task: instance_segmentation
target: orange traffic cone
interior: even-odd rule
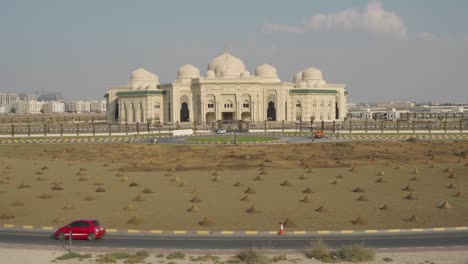
[[[280,229],[278,233],[278,235],[284,235],[284,228],[282,222],[280,225]]]

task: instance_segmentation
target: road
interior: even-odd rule
[[[320,239],[333,249],[343,245],[357,243],[377,249],[392,249],[430,247],[457,247],[464,248],[468,247],[468,230],[449,230],[451,231],[407,232],[400,233],[346,234],[311,235],[287,235],[283,236],[267,235],[260,236],[256,235],[162,235],[118,233],[107,234],[104,238],[95,241],[73,240],[73,246],[84,247],[91,247],[142,249],[191,249],[195,250],[212,249],[216,250],[225,249],[242,249],[255,248],[266,249],[299,250],[305,249],[312,241]],[[67,246],[70,241],[61,241],[51,238],[52,233],[41,230],[0,229],[0,243],[28,245],[53,246]]]

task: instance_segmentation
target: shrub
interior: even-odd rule
[[[124,261],[124,263],[131,264],[139,263],[143,263],[146,258],[149,257],[149,253],[145,251],[139,251],[134,254],[129,256],[129,258]]]
[[[325,243],[320,240],[313,242],[310,244],[310,248],[306,249],[306,257],[310,258],[314,258],[326,263],[335,262],[333,256],[334,256],[333,252],[330,251]]]
[[[173,253],[172,253],[168,255],[167,255],[166,259],[171,259],[169,260],[176,259],[185,259],[185,254],[181,252],[175,252]]]
[[[390,257],[386,257],[382,259],[382,261],[387,262],[393,262],[393,259],[389,258]]]
[[[235,256],[241,261],[246,264],[266,264],[271,262],[271,260],[259,252],[255,250],[251,249],[253,250],[242,251]]]
[[[337,255],[341,260],[345,261],[358,262],[369,261],[374,260],[375,256],[375,252],[372,249],[366,248],[364,246],[357,244],[352,244],[354,245],[349,245],[343,246],[337,251]]]
[[[84,254],[82,255],[78,253],[72,252],[70,252],[56,258],[56,260],[65,260],[78,258],[79,259],[91,258],[93,256],[90,254]]]
[[[129,253],[122,252],[119,252],[115,253],[110,253],[102,255],[98,255],[95,261],[98,263],[117,263],[117,260],[122,259],[127,259],[131,256],[130,255]]]
[[[275,263],[280,261],[284,261],[288,259],[287,258],[286,255],[280,255],[278,256],[274,256],[270,259]]]

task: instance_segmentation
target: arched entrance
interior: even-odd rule
[[[276,112],[275,103],[272,101],[271,101],[269,102],[268,103],[267,116],[267,120],[270,121],[276,121]]]
[[[119,106],[118,102],[115,106],[114,119],[115,121],[119,121]]]
[[[189,114],[188,103],[185,102],[181,104],[180,117],[180,122],[189,122]]]

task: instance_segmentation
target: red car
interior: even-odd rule
[[[92,219],[83,219],[74,221],[67,225],[59,228],[54,232],[54,237],[60,240],[69,239],[71,230],[72,239],[82,239],[93,240],[101,238],[106,233],[105,228],[102,227],[98,220]]]

